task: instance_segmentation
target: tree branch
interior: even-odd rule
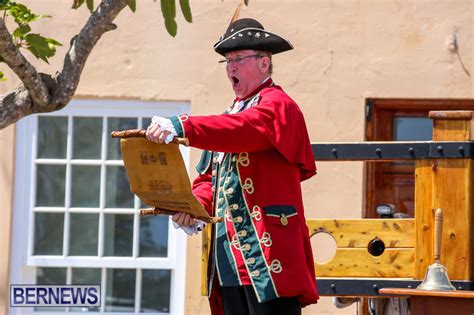
[[[3,58],[5,63],[11,68],[23,83],[32,98],[33,103],[43,106],[50,102],[50,95],[48,90],[40,75],[21,53],[12,41],[12,37],[5,25],[3,20],[0,18],[0,54]]]
[[[116,29],[116,25],[112,23],[117,16],[128,4],[130,0],[103,0],[97,8],[91,15],[79,34],[72,39],[70,47],[65,57],[62,70],[53,78],[49,75],[38,73],[35,69],[18,50],[12,41],[11,35],[6,28],[4,22],[0,18],[0,55],[4,58],[5,62],[18,76],[22,82],[15,90],[6,95],[0,97],[0,130],[28,115],[35,113],[56,111],[67,105],[72,98],[78,86],[81,74],[88,57],[100,38],[105,32]]]
[[[65,58],[63,68],[59,75],[55,78],[57,85],[52,94],[52,99],[49,107],[53,110],[59,109],[65,106],[71,100],[78,85],[83,68],[90,53],[98,41],[105,32],[117,28],[112,22],[116,17],[128,4],[130,0],[103,0],[99,6],[90,17],[86,24],[78,35],[72,39],[70,48]]]
[[[33,103],[28,91],[22,83],[13,91],[6,95],[4,95],[0,101],[0,130],[14,123],[23,117],[29,115],[33,113]]]

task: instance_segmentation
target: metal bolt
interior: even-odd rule
[[[412,156],[416,155],[415,154],[415,151],[413,147],[409,147],[408,150],[409,154]]]
[[[336,156],[337,158],[337,149],[333,148],[331,151],[331,152],[335,158]]]
[[[378,149],[375,149],[375,153],[380,157],[382,154],[382,150],[380,148],[376,148]]]
[[[461,155],[464,156],[464,152],[465,152],[464,148],[462,145],[458,147],[458,150]]]

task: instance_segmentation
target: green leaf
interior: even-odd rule
[[[169,19],[165,20],[165,25],[168,32],[171,36],[175,37],[177,33],[177,24],[175,20],[173,19]]]
[[[31,31],[31,27],[27,24],[25,24],[15,29],[13,33],[12,32],[13,37],[19,38],[23,38],[25,34],[29,33]]]
[[[94,7],[94,0],[86,0],[87,7],[91,13],[92,11],[93,13]]]
[[[10,4],[10,0],[0,0],[0,10],[2,11],[8,9],[8,8]]]
[[[62,44],[53,39],[44,37],[38,34],[27,34],[24,38],[26,42],[26,48],[36,57],[48,63],[48,58],[52,57],[56,52],[56,46],[61,46]]]
[[[192,23],[192,15],[189,3],[189,0],[179,0],[182,13],[184,17],[187,22]]]
[[[40,16],[35,14],[28,8],[24,5],[21,4],[11,3],[10,7],[9,7],[7,12],[12,16],[17,24],[22,25],[38,20]]]
[[[165,20],[165,26],[168,32],[171,36],[175,37],[177,33],[177,24],[175,20],[176,13],[176,9],[175,0],[161,0],[161,6],[162,14]]]
[[[175,0],[161,0],[161,7],[163,16],[165,19],[174,19],[176,16],[176,7]]]
[[[0,72],[0,81],[5,81],[8,79],[4,77],[4,74],[1,70]]]
[[[75,9],[79,8],[84,2],[86,0],[73,0],[73,4],[72,8]]]
[[[129,4],[128,5],[130,8],[132,12],[136,12],[136,0],[129,0]]]

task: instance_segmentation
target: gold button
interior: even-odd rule
[[[212,176],[216,176],[217,172],[218,171],[214,170],[212,172]]]
[[[258,270],[253,271],[251,274],[253,277],[259,277],[260,273],[260,271]]]
[[[231,206],[233,210],[238,210],[239,208],[238,204],[234,204]]]
[[[244,244],[242,247],[243,250],[248,251],[251,249],[251,245],[249,244]]]
[[[287,226],[288,224],[288,220],[287,216],[283,213],[281,213],[280,216],[280,222],[282,226]]]
[[[240,216],[239,216],[235,218],[234,217],[233,221],[238,223],[242,223],[243,222],[243,218]]]
[[[233,194],[234,191],[233,188],[228,188],[230,189],[227,189],[226,193],[227,191],[227,194]]]
[[[256,260],[255,259],[254,257],[251,257],[246,260],[248,264],[254,264]]]
[[[246,237],[247,235],[247,231],[246,230],[242,230],[237,233],[242,237]]]

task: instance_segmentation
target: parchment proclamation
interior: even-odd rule
[[[150,210],[141,210],[142,214],[166,214],[171,215],[177,212],[182,212],[187,213],[198,219],[211,223],[216,221],[216,218],[210,217],[201,204],[192,193],[189,177],[179,149],[179,145],[174,143],[166,144],[160,144],[154,143],[144,138],[133,137],[120,139],[120,143],[123,159],[132,192],[138,196],[143,203],[154,208]]]

